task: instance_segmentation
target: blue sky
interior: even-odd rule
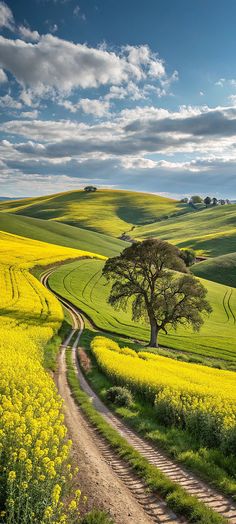
[[[90,182],[102,187],[132,189],[176,196],[188,196],[194,193],[236,199],[236,72],[235,68],[236,42],[235,30],[236,4],[234,0],[219,1],[207,0],[149,0],[144,1],[124,0],[9,0],[0,4],[0,196],[29,196],[79,188]]]

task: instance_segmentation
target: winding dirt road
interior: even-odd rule
[[[162,471],[174,481],[184,487],[186,491],[200,500],[226,518],[230,524],[236,524],[236,505],[232,500],[213,489],[166,456],[162,451],[155,448],[131,430],[106,407],[92,390],[82,374],[76,358],[76,351],[83,328],[83,320],[78,310],[68,302],[55,293],[58,298],[70,312],[74,325],[72,331],[62,347],[57,377],[58,389],[65,402],[65,418],[74,446],[75,461],[79,463],[81,481],[84,490],[91,498],[91,504],[109,510],[115,520],[116,524],[143,524],[157,522],[180,523],[185,521],[178,518],[169,510],[164,502],[155,495],[151,495],[146,492],[145,486],[109,447],[103,439],[97,434],[95,429],[91,428],[72,398],[66,378],[65,349],[69,344],[74,334],[78,332],[73,347],[73,361],[81,388],[86,392],[97,411],[138,451],[152,464]],[[42,283],[48,287],[48,278],[53,270],[49,270],[42,278]]]

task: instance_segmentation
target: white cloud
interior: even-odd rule
[[[33,31],[28,27],[21,25],[19,27],[19,32],[23,39],[34,42],[34,41],[38,41],[40,38],[39,32],[35,30]]]
[[[0,84],[6,83],[8,80],[7,76],[2,68],[1,70],[0,68]]]
[[[134,46],[126,45],[128,46],[124,46],[124,49],[127,54],[127,58],[128,62],[132,65],[133,70],[137,79],[140,80],[148,75],[157,78],[161,78],[165,76],[165,69],[163,60],[160,59],[157,54],[152,52],[148,45]]]
[[[14,18],[12,12],[5,2],[1,1],[0,4],[0,28],[6,27],[7,28],[11,30],[15,29],[14,28]]]
[[[27,111],[21,112],[21,115],[19,115],[23,118],[36,119],[38,116],[38,112],[37,110],[33,110],[31,111]]]
[[[4,108],[17,109],[21,109],[22,107],[22,106],[21,102],[18,101],[13,98],[12,97],[11,95],[7,94],[5,95],[0,97],[0,107]]]
[[[97,117],[101,117],[108,116],[110,106],[109,101],[97,99],[90,99],[86,98],[84,99],[80,99],[79,102],[73,104],[72,102],[68,100],[62,101],[61,100],[60,105],[64,106],[67,109],[72,113],[76,113],[78,110],[82,110],[85,114],[89,114],[93,115]]]
[[[24,89],[23,89],[20,94],[19,97],[26,106],[33,107],[37,107],[39,106],[39,102],[37,101],[35,101],[34,93],[29,89],[28,90]]]
[[[150,76],[164,78],[165,72],[164,66],[161,60],[152,54],[148,46],[135,47],[129,46],[124,48],[119,52],[109,51],[104,48],[92,48],[85,44],[75,44],[49,34],[41,36],[37,43],[28,43],[22,40],[11,40],[0,36],[0,65],[6,70],[12,73],[20,84],[33,90],[39,97],[48,94],[52,91],[70,93],[73,88],[92,88],[107,84],[118,85],[133,80],[138,81]]]
[[[135,101],[147,98],[147,94],[148,90],[146,85],[144,88],[140,88],[135,82],[131,81],[124,86],[117,86],[113,85],[105,96],[104,98],[107,100],[122,99],[128,98],[133,101]]]
[[[223,87],[226,81],[226,79],[224,78],[220,78],[219,80],[215,82],[215,85],[221,87]]]
[[[156,167],[157,166],[157,162],[156,162],[151,159],[145,158],[139,157],[141,158],[128,156],[121,159],[121,165],[126,169],[135,169],[133,170],[142,169],[140,170],[147,169],[152,169]]]
[[[109,158],[144,158],[148,155],[201,154],[217,154],[220,149],[224,155],[231,155],[235,148],[236,120],[236,107],[226,107],[210,109],[205,106],[199,108],[182,106],[179,111],[173,112],[164,109],[147,106],[143,108],[139,107],[131,110],[124,110],[119,114],[112,114],[110,119],[88,124],[67,120],[55,121],[33,120],[9,121],[2,124],[2,132],[24,137],[32,142],[30,146],[25,142],[15,148],[20,152],[52,159],[69,158],[67,159],[104,155]],[[44,145],[38,149],[38,145]]]

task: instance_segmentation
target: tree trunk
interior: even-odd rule
[[[150,338],[149,346],[152,347],[158,347],[158,327],[157,323],[155,319],[150,319],[150,325],[151,329]]]

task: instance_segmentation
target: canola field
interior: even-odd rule
[[[91,349],[101,370],[110,378],[113,383],[120,384],[128,387],[134,392],[145,396],[147,400],[152,402],[155,407],[157,418],[166,425],[182,427],[198,438],[203,445],[212,446],[221,448],[224,452],[236,454],[236,390],[235,373],[211,368],[205,366],[177,361],[147,352],[136,352],[129,348],[121,348],[115,341],[101,336],[96,336],[91,343]]]
[[[47,265],[56,261],[74,258],[89,254],[84,252],[47,244],[0,232],[0,395],[0,522],[7,524],[17,523],[28,524],[39,522],[43,524],[73,522],[77,509],[80,493],[76,493],[69,506],[65,510],[62,500],[72,476],[69,460],[70,442],[67,438],[61,410],[61,400],[57,393],[53,380],[43,366],[43,355],[44,347],[58,329],[63,319],[62,309],[58,301],[30,274],[29,269],[37,264]]]

